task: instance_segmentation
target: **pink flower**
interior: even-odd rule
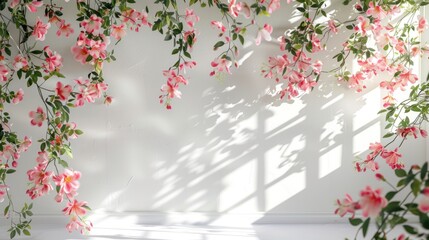
[[[32,143],[31,139],[26,136],[25,135],[24,139],[20,145],[18,149],[18,152],[23,152],[27,151],[32,144]]]
[[[43,68],[44,66],[46,72],[50,72],[57,71],[61,66],[62,68],[62,57],[57,53],[52,51],[49,47],[50,46],[46,46],[44,49],[45,55],[46,55],[45,62],[43,65]]]
[[[244,2],[238,2],[237,4],[236,0],[228,0],[229,4],[228,5],[230,15],[235,18],[242,12],[246,18],[249,18],[250,16],[250,7]]]
[[[32,35],[34,36],[36,40],[43,41],[44,41],[45,37],[49,28],[50,28],[50,23],[44,24],[38,17],[36,24],[33,29]]]
[[[320,39],[316,36],[318,35],[313,33],[311,36],[312,50],[313,53],[317,52],[323,49],[323,47],[322,47]]]
[[[72,171],[68,169],[65,169],[64,173],[56,176],[53,176],[52,178],[55,184],[55,185],[59,187],[57,200],[58,202],[62,202],[62,195],[65,194],[70,198],[72,198],[75,196],[80,184],[78,180],[80,179],[81,173],[77,171]]]
[[[36,125],[40,127],[41,127],[43,123],[46,118],[46,114],[40,106],[39,108],[38,106],[37,111],[30,111],[29,115],[32,119],[31,118],[31,123],[34,127]]]
[[[268,11],[270,14],[280,8],[280,0],[271,0],[271,1],[268,6]]]
[[[32,187],[25,192],[31,197],[29,198],[34,199],[38,197],[46,194],[51,190],[53,189],[50,183],[50,178],[52,177],[53,173],[53,172],[44,170],[44,166],[39,165],[28,171],[27,172],[28,179],[33,183],[33,187]]]
[[[422,16],[419,16],[418,22],[418,26],[417,29],[419,33],[422,33],[425,29],[427,27],[427,23],[426,19]]]
[[[188,84],[188,81],[182,76],[184,75],[179,75],[173,70],[169,70],[167,71],[163,71],[163,74],[166,78],[167,76],[168,81],[173,83],[174,84],[182,83],[186,85]]]
[[[261,37],[262,38],[267,41],[271,41],[271,34],[273,30],[272,26],[268,24],[264,24],[264,27],[259,30],[257,36],[255,40],[255,43],[257,46],[260,45],[261,41]]]
[[[39,166],[41,166],[41,168],[44,168],[48,162],[49,161],[47,152],[43,151],[42,152],[38,152],[38,156],[37,156],[36,160]]]
[[[1,153],[0,151],[0,156],[4,157],[7,160],[11,158],[13,159],[11,160],[15,160],[19,159],[20,155],[19,154],[12,145],[8,144],[3,147],[3,151]]]
[[[43,6],[43,1],[33,0],[33,1],[27,4],[26,5],[27,9],[31,12],[33,13],[37,12],[37,8]]]
[[[181,93],[178,89],[179,86],[177,84],[173,84],[169,81],[168,80],[167,84],[162,85],[161,90],[161,91],[166,93],[168,98],[172,98],[176,97],[180,99],[181,97]]]
[[[381,211],[387,204],[387,200],[381,195],[381,189],[374,190],[370,189],[372,188],[368,186],[363,190],[362,190],[360,194],[361,196],[359,203],[362,209],[363,218],[364,217],[377,217],[378,215]]]
[[[11,1],[9,6],[12,8],[15,8],[20,2],[20,0],[13,0]]]
[[[223,34],[226,30],[226,27],[224,26],[222,22],[218,21],[211,21],[211,26],[218,28]]]
[[[57,36],[65,35],[67,37],[74,33],[74,29],[70,26],[70,23],[66,24],[65,21],[66,20],[61,20],[61,22],[59,24],[59,28],[56,33]]]
[[[89,19],[86,19],[82,21],[81,25],[85,30],[87,33],[98,34],[99,30],[100,30],[103,19],[99,17],[94,14],[92,14]]]
[[[89,55],[88,49],[80,47],[77,45],[73,45],[71,49],[72,52],[76,61],[80,62],[81,64],[85,64],[86,62],[86,60]]]
[[[7,82],[8,81],[8,77],[6,76],[10,73],[9,72],[8,68],[4,65],[0,63],[0,78],[3,82]]]
[[[331,32],[332,31],[334,33],[338,33],[338,30],[335,24],[335,21],[332,19],[328,21],[328,26]]]
[[[14,99],[13,97],[12,102],[12,103],[17,104],[23,100],[24,92],[21,88],[15,93]]]
[[[0,203],[4,201],[4,199],[7,194],[8,187],[5,185],[0,185]]]
[[[417,138],[418,130],[416,127],[412,126],[411,127],[399,128],[398,127],[397,132],[400,136],[401,134],[401,137],[405,138],[410,134],[411,134],[415,137],[413,138]]]
[[[374,155],[381,153],[384,151],[384,148],[382,144],[378,142],[374,142],[376,143],[370,143],[369,149],[373,152]]]
[[[382,19],[386,17],[386,13],[380,5],[374,6],[374,4],[373,2],[369,2],[369,7],[366,13],[368,16],[372,16],[377,19]]]
[[[365,36],[367,31],[371,29],[371,26],[369,22],[365,17],[361,16],[358,17],[358,22],[355,27],[354,30],[359,33],[363,36]]]
[[[185,20],[185,21],[187,24],[191,29],[194,28],[195,23],[199,21],[199,17],[198,16],[194,14],[194,10],[192,9],[186,9]]]
[[[420,129],[420,133],[422,137],[426,138],[428,135],[427,131],[423,129]]]
[[[399,162],[399,158],[403,156],[402,155],[398,153],[397,154],[398,148],[397,148],[393,151],[384,151],[381,155],[381,157],[385,159],[387,164],[393,169],[399,169],[403,167],[403,164]]]
[[[56,88],[55,91],[57,95],[60,99],[60,100],[65,101],[67,100],[69,96],[72,91],[72,87],[69,85],[64,86],[61,82],[57,82]]]
[[[376,173],[375,178],[376,176],[376,179],[381,181],[385,181],[385,180],[384,176],[380,173]]]
[[[422,212],[425,213],[429,213],[429,196],[425,195],[424,194],[418,205],[418,209]]]
[[[346,196],[341,202],[338,198],[337,200],[337,204],[338,208],[335,210],[335,214],[337,214],[341,217],[345,216],[347,213],[351,213],[353,218],[356,210],[360,209],[360,206],[358,202],[354,202],[349,194],[346,194]]]
[[[28,62],[26,58],[19,54],[14,57],[13,66],[15,70],[19,70],[23,68],[26,68],[28,66]]]
[[[67,215],[75,214],[77,216],[82,216],[86,214],[86,210],[85,208],[87,204],[85,201],[79,202],[75,199],[74,199],[70,202],[68,202],[66,208],[63,209],[64,214]]]
[[[84,236],[85,233],[90,231],[92,227],[93,226],[91,222],[88,222],[90,221],[85,222],[81,219],[76,216],[77,215],[72,215],[70,221],[66,226],[66,228],[70,233],[74,230],[80,230],[81,234],[83,234]]]
[[[216,71],[219,72],[224,72],[224,71],[230,74],[231,74],[230,69],[231,64],[232,66],[232,62],[229,60],[225,58],[216,58],[215,60],[211,62],[211,66],[216,69],[215,71],[211,72],[210,76],[211,75],[214,75]]]
[[[112,27],[111,32],[111,36],[115,38],[116,40],[120,40],[122,38],[126,35],[126,30],[125,32],[126,27],[124,23],[123,23],[119,25],[117,25],[113,24]]]

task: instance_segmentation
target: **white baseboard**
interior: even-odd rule
[[[163,213],[159,212],[95,212],[90,215],[89,219],[96,225],[108,226],[129,225],[184,225],[238,227],[246,227],[254,225],[277,224],[344,224],[349,222],[347,217],[342,218],[336,215],[327,213],[309,214],[279,214],[267,213],[245,214],[234,214],[230,213],[226,214],[216,213],[200,213],[194,212],[190,213],[178,212]],[[61,215],[35,215],[33,218],[33,225],[51,225],[66,224],[69,220],[67,216]],[[411,223],[418,222],[417,218],[413,216],[407,216]],[[0,225],[7,224],[7,219],[1,218]]]

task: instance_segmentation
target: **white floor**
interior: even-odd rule
[[[345,237],[353,238],[355,233],[353,228],[346,224],[292,224],[282,225],[258,225],[247,228],[233,228],[219,227],[197,226],[163,226],[145,225],[116,228],[114,226],[108,227],[95,227],[89,236],[82,236],[76,233],[68,233],[65,228],[57,226],[33,226],[31,237],[19,237],[14,239],[54,240],[94,239],[95,240],[130,239],[149,240],[314,240],[326,240],[345,239]],[[5,228],[1,227],[0,239],[8,239],[8,235],[4,233]]]

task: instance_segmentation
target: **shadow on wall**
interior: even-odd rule
[[[160,82],[148,83],[154,78],[160,78],[161,69],[151,68],[151,55],[169,55],[168,48],[146,48],[144,56],[133,56],[134,49],[124,49],[116,51],[124,55],[117,57],[135,63],[120,77],[130,78],[130,82],[112,83],[112,89],[122,89],[122,94],[112,94],[123,101],[107,110],[107,131],[104,150],[106,158],[105,169],[98,171],[110,173],[102,176],[104,180],[103,188],[96,189],[108,195],[100,205],[105,211],[122,212],[149,211],[154,212],[213,212],[222,214],[237,213],[264,213],[268,218],[270,214],[333,214],[335,200],[351,189],[359,189],[370,181],[355,173],[352,162],[355,154],[366,150],[369,142],[379,140],[382,131],[377,114],[380,103],[380,94],[377,88],[369,86],[365,93],[357,95],[343,86],[338,86],[335,79],[325,74],[317,89],[291,104],[280,103],[277,96],[270,95],[276,87],[274,81],[271,90],[266,87],[272,80],[263,79],[255,67],[279,50],[277,45],[269,43],[251,52],[243,48],[242,55],[251,54],[244,65],[225,80],[215,82],[206,75],[210,70],[206,66],[191,73],[191,84],[182,89],[184,98],[173,105],[173,110],[166,112],[161,106],[147,102],[157,98]],[[198,63],[206,63],[215,57],[215,53],[206,54],[195,49],[195,57]],[[334,63],[331,56],[337,53],[333,52],[323,57],[328,70]],[[208,224],[214,224],[221,219],[214,217],[198,222]],[[266,223],[267,219],[263,216],[254,223]],[[211,43],[203,43],[201,48],[210,49]],[[112,66],[110,74],[123,69]],[[155,42],[161,39],[144,39],[148,42]],[[129,45],[137,46],[137,42]]]

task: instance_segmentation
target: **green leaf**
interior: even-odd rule
[[[30,232],[26,229],[24,229],[23,232],[24,235],[29,236],[31,235]]]
[[[421,183],[419,180],[415,179],[411,184],[411,188],[414,195],[414,196],[418,197],[417,196],[420,191]]]
[[[428,169],[428,164],[429,163],[425,162],[422,167],[421,169],[420,176],[421,180],[425,180],[424,179],[427,173]]]
[[[222,41],[218,41],[214,46],[215,50],[216,49],[224,45],[225,43]]]
[[[405,177],[407,174],[405,170],[401,169],[396,169],[395,171],[395,175],[400,178]]]
[[[12,230],[10,233],[10,238],[13,239],[14,238],[16,234],[16,230]]]
[[[349,218],[349,221],[352,226],[356,226],[360,225],[363,221],[362,219],[358,218]]]
[[[417,229],[409,225],[403,225],[405,231],[410,234],[414,235],[418,233]]]
[[[400,202],[398,201],[393,201],[389,203],[384,209],[385,212],[389,213],[396,212],[404,210],[400,205]]]
[[[8,216],[7,215],[9,211],[10,205],[9,205],[5,207],[4,212],[4,216]]]
[[[365,221],[362,226],[362,229],[363,237],[365,237],[367,233],[370,221],[370,218],[369,218],[366,220]]]
[[[385,197],[387,197],[385,198],[389,201],[398,193],[396,191],[390,191],[392,192],[388,192]]]
[[[390,132],[390,133],[385,134],[383,137],[384,138],[388,138],[396,134]]]

